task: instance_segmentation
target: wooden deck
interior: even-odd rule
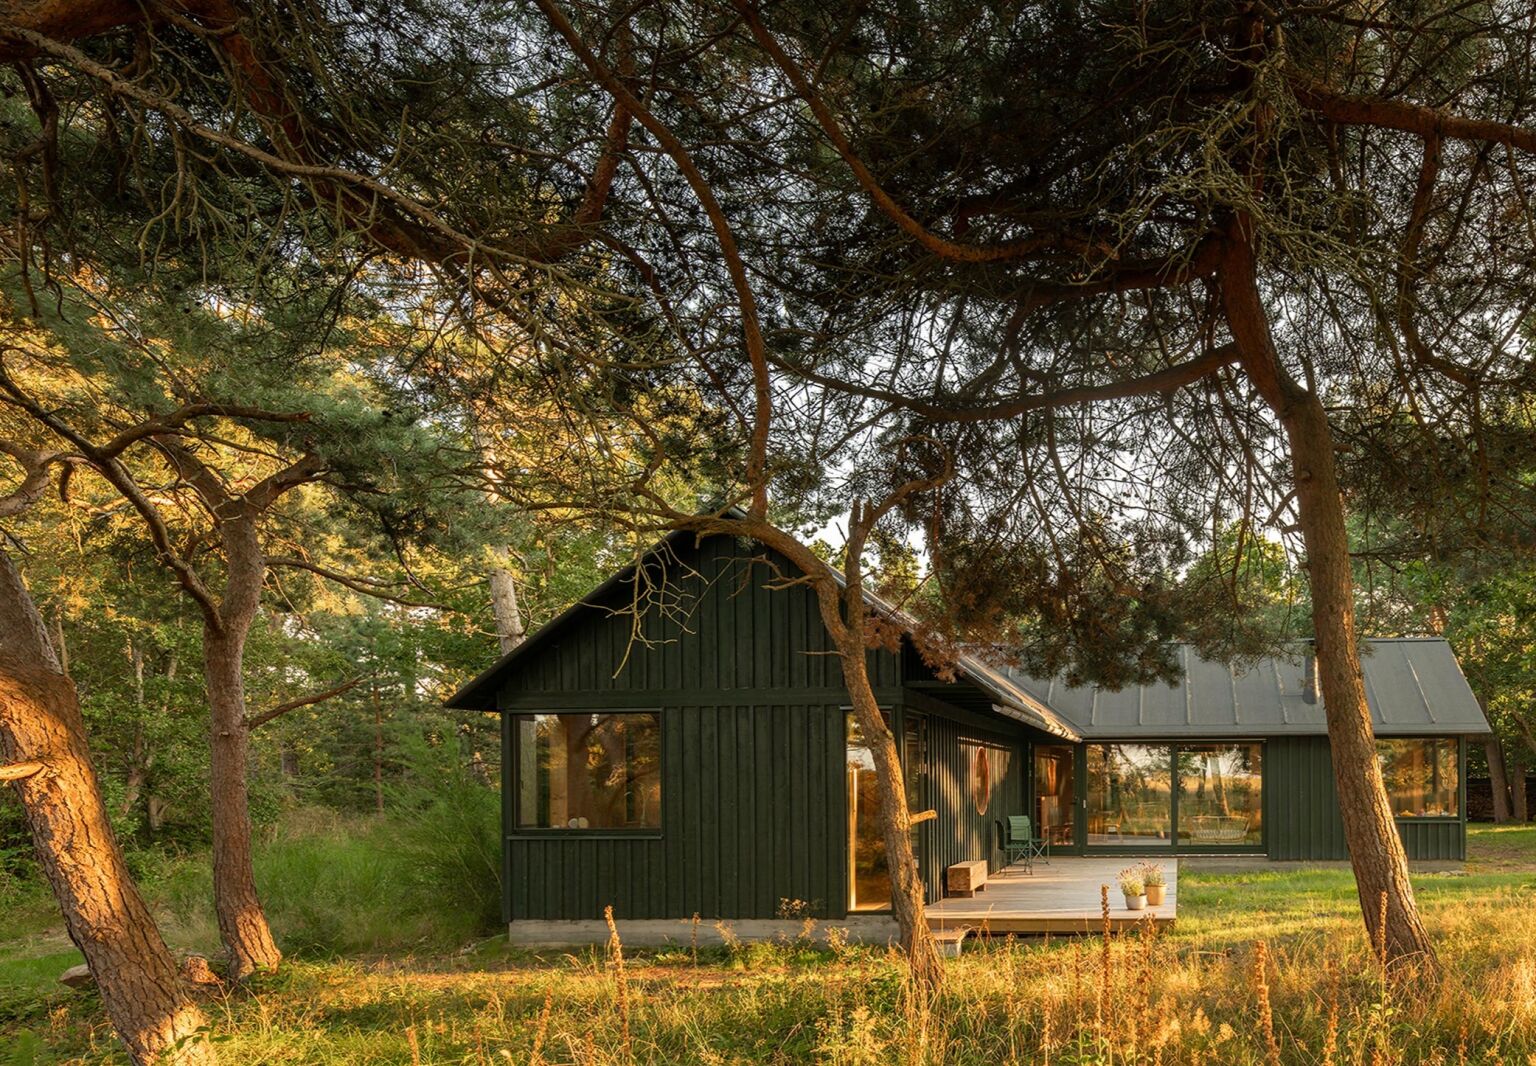
[[[1091,933],[1102,931],[1101,885],[1109,885],[1110,925],[1115,930],[1131,927],[1149,915],[1160,926],[1171,926],[1177,918],[1177,861],[1170,857],[1162,861],[1167,881],[1166,903],[1139,912],[1126,910],[1115,879],[1119,871],[1138,860],[1124,857],[1054,856],[1049,864],[1037,861],[1031,876],[1020,863],[991,875],[983,891],[970,898],[948,898],[927,906],[929,925],[945,941],[962,939],[968,933],[1008,934]]]

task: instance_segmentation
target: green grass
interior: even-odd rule
[[[1536,824],[1518,825],[1477,825],[1469,825],[1468,861],[1467,870],[1477,872],[1507,868],[1531,870],[1536,862]]]
[[[386,843],[387,824],[319,821],[290,829],[263,849],[261,874],[276,928],[292,920],[319,944],[252,989],[207,1003],[225,1062],[273,1065],[562,1063],[619,1066],[635,1063],[1073,1063],[1263,1063],[1267,1048],[1261,1003],[1268,998],[1281,1062],[1323,1063],[1331,1011],[1337,1010],[1335,1063],[1525,1063],[1536,1054],[1536,848],[1524,848],[1536,830],[1474,827],[1468,872],[1415,874],[1416,893],[1446,969],[1442,982],[1381,983],[1363,935],[1352,879],[1342,868],[1180,874],[1180,924],[1162,937],[1086,938],[983,943],[947,965],[947,987],[936,1002],[908,994],[899,961],[874,948],[830,949],[793,941],[702,951],[697,965],[687,950],[627,952],[622,971],[600,952],[532,954],[490,939],[465,952],[450,950],[458,930],[451,915],[416,916],[408,928],[388,930],[424,901],[399,899],[387,888],[392,859],[371,863],[352,852]],[[13,1023],[39,1034],[59,1064],[118,1062],[95,999],[42,987],[61,960],[36,930],[37,968],[21,970],[28,993],[11,992]],[[198,915],[190,873],[175,872],[153,884],[161,905]],[[360,945],[346,958],[329,957],[341,943]],[[5,995],[0,993],[0,1035],[5,1032]],[[424,870],[417,885],[442,884]],[[1258,942],[1268,961],[1259,980]]]
[[[16,989],[33,988],[37,989],[50,988],[66,970],[85,961],[77,949],[72,949],[10,958],[0,957],[0,985]]]

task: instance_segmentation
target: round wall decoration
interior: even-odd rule
[[[975,808],[979,814],[986,814],[990,801],[990,770],[987,749],[978,745],[974,750],[972,762],[972,791]]]

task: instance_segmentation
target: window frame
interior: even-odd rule
[[[1465,738],[1457,735],[1377,735],[1375,739],[1378,767],[1381,767],[1381,742],[1416,742],[1433,745],[1443,743],[1452,744],[1457,777],[1457,782],[1453,792],[1457,810],[1451,814],[1419,815],[1414,814],[1402,815],[1393,810],[1392,817],[1395,823],[1415,825],[1422,824],[1458,824],[1464,820],[1466,805],[1466,747],[1463,742]],[[1383,786],[1388,795],[1389,805],[1393,795],[1386,784],[1383,767]]]
[[[1168,770],[1170,788],[1170,842],[1166,845],[1127,842],[1123,844],[1097,844],[1089,842],[1086,807],[1081,806],[1075,851],[1087,855],[1124,856],[1166,856],[1211,854],[1220,855],[1267,854],[1269,845],[1268,752],[1268,737],[1238,738],[1152,737],[1097,737],[1079,742],[1080,759],[1073,768],[1081,775],[1076,794],[1081,805],[1086,802],[1089,784],[1088,753],[1089,747],[1132,745],[1146,747],[1167,747],[1169,751]],[[1253,745],[1259,749],[1260,823],[1259,840],[1254,843],[1232,844],[1195,844],[1179,841],[1182,805],[1179,801],[1178,758],[1180,749],[1237,746]]]
[[[520,709],[504,712],[508,717],[510,738],[507,780],[509,792],[505,807],[508,817],[506,839],[537,839],[570,838],[584,840],[619,839],[662,839],[666,822],[668,753],[665,738],[667,728],[665,709],[654,707],[599,707],[546,709]],[[619,715],[648,715],[655,718],[658,743],[659,812],[661,824],[656,826],[588,828],[521,826],[517,824],[522,743],[518,720],[542,715],[557,716]]]
[[[1268,806],[1267,787],[1268,752],[1265,739],[1227,739],[1171,742],[1173,755],[1175,825],[1177,834],[1180,829],[1180,823],[1186,815],[1179,771],[1179,754],[1183,751],[1234,749],[1244,747],[1256,748],[1258,759],[1258,799],[1259,833],[1256,841],[1230,844],[1216,843],[1181,843],[1175,839],[1175,850],[1190,854],[1212,853],[1217,854],[1268,853]]]

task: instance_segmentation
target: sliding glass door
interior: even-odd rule
[[[1168,745],[1096,744],[1087,748],[1086,814],[1087,842],[1090,846],[1121,846],[1154,847],[1171,846],[1173,842],[1173,811],[1172,750]]]
[[[1035,812],[1036,834],[1058,848],[1070,848],[1076,846],[1076,824],[1077,818],[1075,748],[1070,745],[1040,745],[1035,748]]]
[[[1085,752],[1084,816],[1087,846],[1153,852],[1166,848],[1218,850],[1249,849],[1262,847],[1262,745],[1257,743],[1202,744],[1089,744]]]
[[[1217,847],[1258,845],[1262,843],[1261,746],[1257,744],[1178,746],[1178,844]]]
[[[881,806],[873,752],[864,736],[853,713],[846,714],[846,762],[848,835],[848,883],[849,891],[848,910],[853,911],[885,910],[891,907],[890,890],[886,849],[879,821]]]

